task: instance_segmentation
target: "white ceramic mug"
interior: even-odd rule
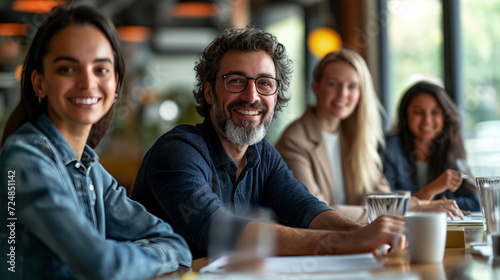
[[[405,221],[405,227],[399,230],[393,241],[393,247],[396,253],[402,257],[409,258],[414,263],[438,263],[442,262],[445,250],[447,227],[446,214],[443,212],[410,212],[404,217]],[[401,236],[402,232],[406,232],[409,253],[406,254],[400,251],[398,244]]]

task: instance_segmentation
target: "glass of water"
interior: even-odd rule
[[[253,208],[248,211],[246,217],[239,216],[227,213],[213,218],[211,222],[211,228],[208,247],[208,257],[210,261],[217,261],[224,264],[220,268],[220,272],[246,272],[259,273],[263,271],[266,257],[275,255],[275,249],[276,243],[275,238],[273,213],[269,209],[263,208]],[[247,227],[249,219],[255,222],[251,227]]]
[[[410,191],[394,191],[390,193],[370,193],[366,195],[366,203],[369,223],[373,222],[375,219],[381,215],[396,215],[403,216],[408,210],[410,202],[411,195]]]
[[[500,186],[500,176],[492,176],[488,177],[476,177],[476,183],[478,187],[478,193],[480,201],[481,209],[483,220],[483,230],[488,232],[487,229],[487,225],[488,217],[486,216],[485,209],[488,208],[492,209],[491,191],[490,189],[486,190],[486,188],[495,187]]]

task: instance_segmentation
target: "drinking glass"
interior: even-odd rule
[[[489,207],[492,206],[491,202],[491,197],[488,197],[489,193],[493,191],[489,190],[491,191],[485,191],[485,188],[488,188],[494,186],[500,186],[500,176],[492,176],[488,177],[476,177],[476,184],[478,188],[478,192],[479,196],[481,209],[483,220],[483,230],[489,233],[488,229],[487,228],[487,216],[485,212],[485,207]]]
[[[371,193],[366,195],[366,203],[368,215],[368,220],[370,224],[372,222],[378,217],[383,214],[404,216],[404,215],[408,210],[410,202],[411,195],[410,191],[395,191],[391,193]]]
[[[482,177],[480,181],[482,181],[482,184],[480,184],[481,208],[483,209],[485,218],[484,220],[486,224],[487,242],[488,243],[492,244],[493,257],[497,258],[500,257],[500,177],[490,177],[486,178]]]
[[[227,259],[227,263],[223,266],[222,270],[226,272],[260,272],[263,268],[265,258],[271,256],[275,255],[275,247],[276,243],[271,210],[262,208],[251,209],[245,218],[230,214],[219,216],[211,222],[211,229],[208,250],[208,258],[213,261],[217,259]],[[244,232],[243,229],[247,227],[248,219],[258,222]]]

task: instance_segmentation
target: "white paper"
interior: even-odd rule
[[[480,255],[480,256],[489,257],[493,255],[492,247],[491,244],[471,244],[471,254]]]
[[[285,279],[302,280],[419,280],[421,279],[418,274],[409,272],[403,273],[386,273],[374,274],[367,272],[355,272],[339,273],[335,272],[333,273],[307,274],[282,275],[274,274],[246,274],[238,273],[216,274],[207,273],[199,275],[195,280],[281,280]]]
[[[382,268],[381,265],[370,252],[364,254],[339,255],[331,256],[303,256],[281,257],[269,257],[265,259],[265,264],[264,273],[282,273],[287,274],[308,273],[342,272],[355,272],[373,270]],[[228,257],[222,257],[201,269],[199,273],[224,273],[224,267],[228,261]]]
[[[483,223],[483,218],[481,212],[472,212],[472,214],[470,215],[465,215],[463,220],[459,216],[455,216],[453,221],[450,217],[447,217],[447,224],[450,225],[482,225]]]

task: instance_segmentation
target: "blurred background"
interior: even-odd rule
[[[500,169],[500,55],[500,1],[494,0],[239,0],[188,1],[184,0],[79,0],[72,3],[85,3],[97,7],[116,24],[125,55],[127,69],[124,88],[112,125],[106,137],[97,148],[102,163],[118,181],[130,191],[144,154],[157,138],[178,124],[195,124],[203,120],[195,111],[192,90],[195,79],[194,67],[198,54],[224,27],[254,25],[272,33],[286,46],[288,54],[294,62],[294,73],[291,86],[287,93],[291,101],[272,125],[267,137],[273,145],[287,125],[302,115],[307,105],[316,102],[310,87],[313,68],[324,54],[343,46],[351,48],[363,55],[369,66],[378,93],[385,108],[384,127],[390,130],[401,95],[405,89],[417,80],[426,79],[436,82],[445,87],[461,111],[469,163],[475,176],[500,175]],[[69,4],[64,0],[0,0],[0,127],[2,131],[5,121],[18,101],[20,69],[32,35],[53,6]]]

